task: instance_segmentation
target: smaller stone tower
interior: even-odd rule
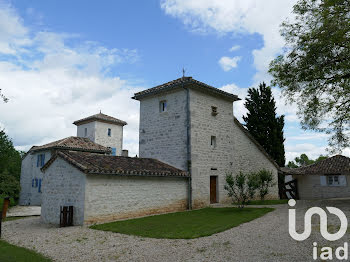
[[[92,141],[96,143],[112,149],[112,154],[114,155],[121,156],[123,147],[123,126],[128,124],[126,122],[110,116],[104,114],[100,113],[75,121],[73,124],[77,126],[77,137],[87,137]]]

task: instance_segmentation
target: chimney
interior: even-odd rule
[[[122,150],[122,156],[124,157],[128,157],[128,150]]]

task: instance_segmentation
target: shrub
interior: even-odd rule
[[[2,173],[0,173],[0,197],[14,197],[16,201],[18,198],[20,190],[20,184],[18,180],[14,177],[8,174],[8,173],[6,170]]]
[[[228,190],[228,196],[232,198],[232,202],[234,203],[238,203],[239,207],[242,209],[249,199],[249,192],[247,182],[247,178],[245,174],[241,172],[236,176],[233,176],[232,173],[226,174],[226,183],[224,187],[227,192]]]
[[[275,183],[273,180],[273,177],[272,172],[265,169],[262,169],[256,174],[258,179],[258,189],[261,201],[262,199],[263,201],[265,197],[269,192],[269,188],[276,184]]]

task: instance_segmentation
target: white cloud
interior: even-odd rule
[[[286,163],[295,159],[295,157],[299,157],[301,154],[305,153],[309,158],[310,159],[315,159],[319,157],[321,155],[327,155],[326,147],[322,147],[318,146],[308,143],[302,143],[298,144],[292,144],[294,145],[287,144],[285,145],[286,157]]]
[[[139,117],[138,102],[131,99],[133,93],[139,91],[140,87],[131,86],[128,81],[110,73],[111,68],[121,63],[132,63],[138,60],[137,50],[123,49],[109,49],[93,42],[83,42],[78,45],[69,44],[70,38],[78,36],[48,32],[33,32],[28,28],[24,26],[22,20],[13,8],[8,5],[0,7],[0,52],[10,58],[0,60],[0,84],[4,93],[9,99],[8,104],[0,103],[0,126],[5,128],[18,149],[26,150],[33,145],[39,145],[71,135],[76,135],[76,127],[72,125],[73,121],[92,114],[97,114],[101,109],[103,113],[119,118],[128,122],[124,132],[124,146],[133,155],[138,154],[138,127]],[[5,38],[3,32],[7,33]]]
[[[219,64],[224,71],[230,71],[232,69],[237,67],[237,63],[241,60],[241,57],[237,56],[233,57],[229,57],[226,56],[222,57],[221,57],[219,61]]]
[[[257,70],[254,80],[256,82],[264,80],[268,81],[267,68],[269,63],[281,49],[285,43],[280,35],[279,30],[280,23],[288,17],[292,17],[291,11],[293,6],[297,0],[291,0],[287,1],[275,0],[262,1],[258,0],[222,0],[218,1],[212,0],[162,0],[161,6],[165,13],[182,20],[184,24],[194,31],[205,33],[213,31],[219,34],[233,33],[252,34],[257,33],[261,35],[264,42],[263,48],[253,51],[254,60],[254,64]]]
[[[239,45],[235,45],[233,46],[228,50],[231,52],[233,52],[239,50],[241,47]]]

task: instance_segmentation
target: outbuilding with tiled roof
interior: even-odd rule
[[[281,168],[281,171],[284,175],[289,176],[296,180],[299,199],[318,199],[341,198],[346,198],[350,197],[350,158],[342,155],[337,155],[309,165],[297,168],[286,168],[288,167]]]
[[[42,218],[44,222],[52,224],[59,224],[61,206],[74,206],[74,214],[73,221],[74,225],[81,225],[85,223],[93,223],[137,216],[183,210],[187,208],[187,197],[188,181],[190,177],[188,173],[155,159],[106,155],[73,151],[58,151],[43,167],[45,188],[43,192],[42,213]]]

